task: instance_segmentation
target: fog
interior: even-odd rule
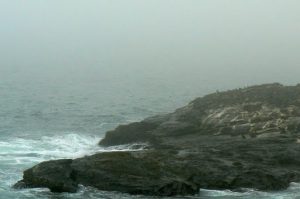
[[[268,82],[281,82],[287,84],[299,83],[300,69],[299,49],[300,45],[300,0],[253,0],[249,1],[231,0],[81,0],[51,0],[47,1],[37,0],[18,1],[14,0],[0,0],[0,79],[18,79],[27,82],[34,82],[41,78],[50,81],[65,81],[69,79],[76,80],[77,84],[84,81],[96,81],[102,78],[113,81],[117,79],[128,79],[137,84],[142,84],[146,81],[158,81],[164,86],[175,87],[180,85],[197,91],[205,88],[209,90],[224,89]]]

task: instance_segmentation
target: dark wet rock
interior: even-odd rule
[[[31,188],[28,184],[25,184],[27,183],[23,180],[21,180],[19,181],[13,185],[14,190],[15,189],[18,189]]]
[[[153,139],[153,137],[149,132],[153,131],[158,125],[154,123],[143,121],[144,122],[140,122],[132,123],[128,125],[121,125],[114,130],[113,131],[109,131],[106,135],[107,139],[102,141],[101,144],[104,146],[108,146],[126,144],[134,143],[139,142],[146,142]]]
[[[291,132],[297,133],[300,132],[300,117],[291,117],[287,119],[287,130]]]
[[[243,188],[251,188],[263,190],[278,190],[287,188],[290,182],[300,182],[300,110],[300,85],[294,86],[283,86],[279,84],[268,84],[224,92],[219,92],[196,99],[186,106],[177,110],[173,113],[148,118],[142,121],[126,125],[122,125],[107,133],[104,139],[99,142],[101,146],[111,146],[138,143],[148,143],[147,150],[138,151],[116,152],[101,153],[73,160],[63,160],[44,162],[24,172],[24,179],[16,184],[15,188],[30,187],[47,187],[54,191],[65,191],[74,192],[79,184],[96,187],[101,190],[124,192],[134,194],[157,195],[169,196],[176,195],[189,195],[198,193],[200,188],[241,190]]]
[[[77,192],[77,184],[74,183],[72,179],[72,170],[70,166],[72,160],[68,159],[64,159],[66,160],[61,160],[49,161],[39,164],[28,170],[24,171],[23,180],[18,182],[14,187],[16,188],[39,187],[45,187],[49,188],[53,192]]]
[[[195,184],[187,180],[184,175],[180,175],[180,172],[174,174],[172,171],[178,168],[170,166],[166,162],[169,156],[169,152],[164,153],[162,158],[157,151],[136,151],[134,152],[113,152],[101,153],[86,157],[73,160],[61,160],[44,162],[24,172],[23,180],[17,183],[14,188],[47,187],[54,192],[75,192],[79,184],[96,187],[101,190],[110,191],[115,191],[124,192],[132,194],[157,195],[163,196],[182,195],[187,195],[199,193],[199,187]]]
[[[259,111],[262,109],[262,103],[258,102],[259,103],[248,103],[244,105],[243,106],[243,110],[248,112],[252,112]]]
[[[97,154],[89,157],[75,160],[72,164],[72,167],[76,174],[76,180],[82,184],[93,186],[102,190],[126,192],[132,194],[161,195],[165,196],[181,194],[182,195],[197,193],[199,190],[196,185],[186,180],[184,176],[174,174],[171,169],[173,167],[167,165],[168,153],[162,154],[166,157],[162,157],[157,151],[137,151],[135,152],[118,152]]]

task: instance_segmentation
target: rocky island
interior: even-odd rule
[[[134,143],[147,143],[148,146],[146,150],[101,153],[76,159],[67,159],[43,162],[25,171],[22,180],[15,184],[15,188],[47,187],[54,192],[76,192],[79,184],[95,187],[101,190],[125,192],[132,194],[159,195],[164,196],[197,194],[201,188],[242,190],[242,188],[251,188],[261,190],[279,190],[287,188],[291,182],[300,182],[300,85],[292,86],[284,86],[278,83],[274,83],[215,93],[196,99],[173,113],[151,117],[142,121],[120,126],[106,134],[105,138],[98,143],[103,146],[110,146]]]

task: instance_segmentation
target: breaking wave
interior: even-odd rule
[[[20,164],[28,162],[39,162],[47,160],[57,159],[62,158],[77,158],[86,155],[90,155],[98,152],[113,151],[136,150],[142,149],[147,145],[141,144],[123,145],[111,147],[106,147],[106,148],[98,146],[98,143],[101,138],[96,136],[82,135],[72,133],[67,135],[49,137],[51,136],[45,136],[38,140],[32,139],[26,139],[20,138],[12,139],[5,141],[0,141],[0,152],[1,162],[7,164]]]

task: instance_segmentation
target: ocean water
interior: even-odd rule
[[[127,199],[132,198],[143,199],[156,198],[143,196],[132,196],[115,192],[104,192],[88,187],[80,187],[80,192],[73,194],[64,193],[60,194],[52,193],[45,189],[37,189],[15,190],[10,187],[22,178],[22,171],[42,161],[63,158],[75,158],[104,151],[121,150],[131,150],[131,146],[122,146],[106,148],[99,147],[97,144],[107,130],[114,129],[117,125],[141,120],[146,117],[161,113],[169,112],[187,103],[195,97],[209,92],[214,88],[201,86],[196,87],[185,87],[179,82],[172,83],[164,79],[154,79],[122,78],[118,76],[114,76],[99,78],[80,78],[59,79],[43,76],[39,78],[35,77],[22,79],[20,74],[10,74],[9,78],[5,76],[1,77],[0,83],[0,199],[79,199],[83,198],[92,199]],[[176,198],[187,198],[230,199],[239,198],[252,199],[256,198],[269,199],[291,199],[300,198],[300,184],[292,183],[288,190],[279,192],[263,192],[252,190],[247,190],[243,193],[232,192],[228,190],[223,191],[209,190],[201,190],[199,195],[188,197],[172,197]]]

